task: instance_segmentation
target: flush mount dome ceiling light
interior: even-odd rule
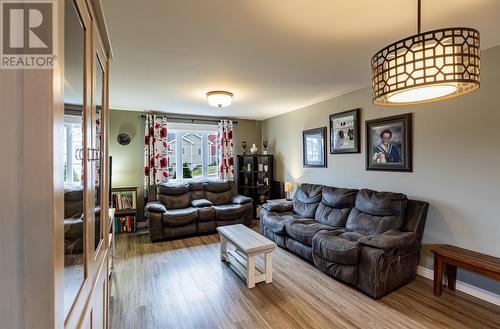
[[[209,105],[220,108],[225,107],[231,105],[233,95],[231,92],[225,91],[211,91],[206,93]]]
[[[418,34],[398,41],[382,49],[373,56],[371,61],[372,75],[373,103],[379,105],[401,105],[416,104],[433,101],[459,96],[474,91],[480,87],[480,35],[476,29],[460,27],[440,29],[421,33],[421,0],[418,0]]]

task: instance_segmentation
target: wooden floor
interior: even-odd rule
[[[331,278],[321,272],[312,265],[289,252],[279,248],[273,254],[273,284],[261,283],[251,290],[247,289],[245,283],[227,266],[218,259],[218,234],[157,243],[150,243],[148,233],[128,234],[117,235],[117,258],[111,284],[110,323],[111,329],[142,328],[197,328],[364,328],[500,328],[500,307],[493,305],[459,292],[453,293],[445,289],[441,298],[434,297],[431,281],[420,277],[414,282],[379,300],[375,300],[354,289]]]

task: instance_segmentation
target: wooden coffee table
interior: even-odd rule
[[[220,235],[220,255],[221,261],[226,261],[233,270],[241,277],[245,280],[249,289],[255,287],[255,284],[261,282],[272,283],[272,253],[276,247],[276,243],[259,234],[251,229],[241,224],[231,225],[216,228]],[[260,269],[256,268],[255,257],[260,254],[263,254],[265,259],[265,269]],[[228,243],[234,246],[236,250],[228,250]]]

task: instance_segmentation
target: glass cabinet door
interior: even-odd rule
[[[65,0],[65,34],[64,55],[65,59],[64,74],[65,78],[64,93],[64,155],[63,159],[64,175],[64,220],[64,260],[64,312],[66,317],[72,306],[85,279],[85,260],[84,253],[86,249],[85,236],[85,182],[86,178],[84,157],[86,144],[85,121],[86,112],[84,95],[85,69],[85,30],[77,10],[72,0]]]
[[[96,54],[95,62],[94,99],[94,114],[93,131],[94,135],[93,140],[93,150],[95,154],[93,159],[95,186],[95,199],[94,203],[95,207],[95,243],[94,247],[97,252],[99,245],[103,240],[103,223],[107,217],[101,212],[102,202],[102,191],[104,186],[102,178],[103,174],[104,159],[103,154],[104,149],[103,144],[102,131],[103,121],[104,71],[103,66],[97,53]]]

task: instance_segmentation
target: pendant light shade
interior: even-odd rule
[[[373,103],[379,105],[402,105],[415,104],[445,99],[462,95],[478,89],[480,85],[480,36],[477,30],[469,28],[448,28],[420,33],[420,0],[419,2],[419,15],[418,34],[398,41],[382,49],[373,56],[371,61],[372,73]]]
[[[225,91],[211,91],[206,94],[209,105],[220,108],[228,106],[231,104],[233,95],[231,92]]]

